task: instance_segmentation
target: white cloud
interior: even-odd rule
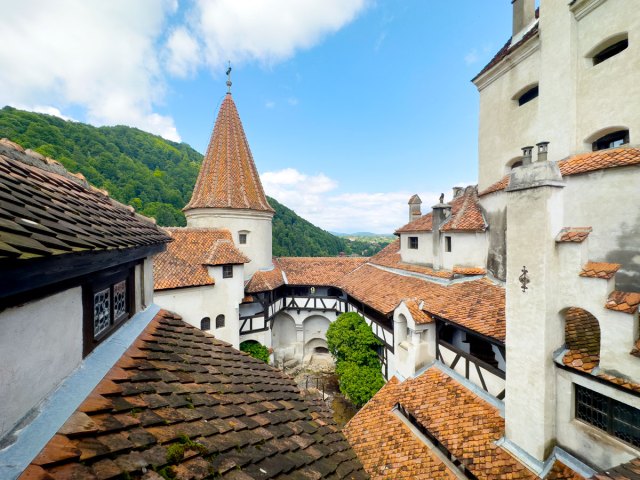
[[[191,75],[195,72],[201,61],[200,53],[200,48],[197,41],[189,32],[185,27],[179,27],[172,31],[167,42],[166,49],[167,47],[166,67],[171,74],[180,77],[187,77]]]
[[[175,140],[179,138],[172,119],[154,112],[154,105],[164,94],[162,76],[157,58],[155,41],[162,32],[166,15],[176,10],[176,0],[139,0],[132,2],[125,0],[61,0],[54,2],[34,0],[12,2],[3,8],[3,26],[0,30],[0,44],[6,47],[0,49],[0,104],[53,105],[60,109],[68,105],[76,105],[86,109],[88,121],[97,124],[125,124],[137,126]]]
[[[339,183],[322,173],[314,175],[308,175],[291,168],[287,168],[276,172],[264,172],[261,177],[266,193],[293,210],[304,218],[326,230],[348,233],[359,231],[370,231],[378,233],[390,233],[408,222],[408,199],[416,192],[400,191],[395,192],[353,193],[336,192]],[[439,194],[431,192],[418,192],[426,209],[437,202]]]
[[[22,104],[12,104],[13,107],[22,110],[30,111],[38,113],[42,113],[55,116],[65,120],[77,121],[75,119],[69,116],[63,114],[58,108],[48,105],[35,105],[31,106]]]
[[[189,17],[191,35],[196,36],[204,47],[204,56],[210,67],[217,68],[229,59],[235,64],[253,61],[270,64],[289,58],[294,55],[296,51],[314,46],[326,36],[338,30],[353,20],[366,6],[369,0],[195,0],[195,6]],[[196,52],[192,50],[191,55],[196,56]],[[192,57],[191,62],[198,61]]]

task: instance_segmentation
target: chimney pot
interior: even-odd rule
[[[527,146],[522,148],[523,155],[522,158],[522,165],[528,165],[532,163],[532,152],[534,147],[532,146]]]
[[[548,146],[549,142],[545,141],[537,143],[538,150],[537,159],[538,162],[542,162],[547,161],[548,151]]]

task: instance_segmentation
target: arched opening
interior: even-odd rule
[[[538,83],[528,85],[517,92],[512,99],[518,103],[518,106],[522,106],[538,97],[539,95],[539,87]]]
[[[279,313],[275,318],[272,327],[272,346],[275,348],[287,347],[295,344],[297,340],[296,327],[295,322],[292,317],[284,313]]]
[[[316,346],[313,351],[314,354],[330,354],[329,349],[323,346]]]
[[[326,333],[331,322],[326,317],[319,315],[314,315],[305,319],[303,323],[304,341],[304,355],[312,353],[315,347],[319,346],[327,348],[326,337]]]
[[[328,344],[325,339],[315,338],[308,341],[304,346],[304,353],[305,357],[311,354],[315,355],[319,354],[324,355],[329,354]]]
[[[571,307],[564,312],[565,326],[565,345],[568,351],[563,358],[563,363],[568,366],[590,373],[593,369],[599,365],[600,355],[600,351],[601,333],[598,321],[592,314],[585,310],[577,307]]]
[[[505,165],[505,169],[504,174],[508,174],[514,169],[519,167],[523,165],[523,158],[522,156],[518,156],[509,160]]]
[[[221,314],[216,317],[216,329],[225,327],[225,316]]]
[[[205,317],[201,319],[200,326],[201,330],[210,330],[211,328],[211,322],[210,317]]]
[[[592,60],[594,66],[599,64],[620,53],[628,48],[628,32],[623,32],[610,37],[606,39],[590,50],[586,56]]]

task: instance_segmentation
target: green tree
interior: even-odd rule
[[[263,361],[268,364],[269,362],[269,357],[270,353],[268,348],[260,343],[256,341],[252,340],[241,342],[240,346],[240,350],[248,354],[253,357]]]
[[[358,407],[364,405],[385,384],[381,372],[381,364],[375,349],[382,344],[375,336],[363,317],[354,312],[348,312],[340,315],[328,328],[326,336],[329,350],[336,361],[336,372],[339,378],[340,391]]]

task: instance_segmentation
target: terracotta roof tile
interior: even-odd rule
[[[486,279],[475,280],[445,285],[414,277],[401,275],[383,270],[373,265],[366,264],[345,277],[337,286],[355,298],[365,303],[382,314],[389,315],[404,298],[418,298],[424,301],[422,310],[431,315],[436,315],[503,342],[505,338],[505,294],[503,288],[492,283]]]
[[[249,293],[263,292],[275,289],[285,284],[281,268],[275,264],[273,269],[265,271],[263,270],[259,270],[255,272],[250,280],[245,287],[245,291]]]
[[[433,322],[433,317],[421,309],[424,305],[424,301],[417,299],[405,299],[404,302],[411,314],[414,320],[418,324],[424,324]]]
[[[568,351],[564,356],[562,360],[565,365],[585,372],[590,373],[599,365],[600,343],[601,336],[600,329],[597,319],[587,311],[579,308],[569,308],[565,314],[565,341]]]
[[[556,242],[561,243],[565,242],[572,243],[580,243],[587,239],[589,235],[592,231],[592,227],[564,227],[559,233],[556,238]]]
[[[411,435],[402,422],[390,412],[392,407],[397,404],[414,419],[415,425],[422,427],[478,478],[497,479],[532,479],[536,477],[513,457],[495,443],[504,435],[504,420],[497,409],[477,396],[436,367],[432,367],[418,377],[399,383],[395,379],[381,390],[345,427],[345,433],[369,474],[374,478],[405,478],[396,473],[414,467],[420,454],[421,442]],[[434,472],[430,478],[449,478],[443,465],[429,455],[421,454],[425,467]],[[396,469],[389,474],[380,469],[381,464]]]
[[[445,270],[435,270],[429,267],[402,262],[400,252],[400,241],[399,239],[392,242],[385,248],[369,259],[369,263],[382,266],[421,274],[434,277],[446,279],[453,279],[453,272]]]
[[[405,390],[404,386],[394,376],[352,419],[345,428],[344,432],[350,444],[372,479],[455,479],[456,477],[431,450],[404,425],[398,417],[391,412]]]
[[[205,260],[205,264],[210,265],[237,264],[242,264],[250,262],[250,259],[239,250],[235,246],[231,240],[226,239],[216,240],[209,254]]]
[[[154,289],[158,290],[215,284],[214,280],[209,276],[207,267],[218,247],[218,241],[222,240],[232,243],[230,230],[222,229],[192,228],[165,228],[166,232],[173,238],[166,251],[154,257]],[[226,246],[220,252],[231,251]]]
[[[626,313],[633,314],[638,310],[638,306],[640,303],[640,293],[631,292],[612,291],[605,305],[608,309]]]
[[[440,228],[441,231],[446,231],[473,232],[486,230],[486,224],[478,200],[477,188],[473,186],[469,186],[464,189],[464,193],[447,204],[451,205],[451,214],[449,218]],[[432,231],[432,211],[398,229],[395,233],[424,232]]]
[[[620,264],[600,262],[588,262],[583,268],[579,275],[583,277],[595,278],[610,279],[614,276],[619,269],[621,265]]]
[[[465,275],[469,276],[484,275],[486,274],[486,268],[475,267],[454,266],[453,271],[454,275]]]
[[[285,273],[287,285],[294,285],[336,286],[345,275],[347,275],[368,261],[368,258],[362,257],[281,257],[275,259],[275,264]]]
[[[166,311],[161,311],[115,366],[125,372],[116,383],[122,388],[120,393],[99,394],[101,383],[91,396],[102,396],[111,407],[77,415],[47,445],[21,478],[74,478],[153,478],[143,472],[166,470],[167,475],[182,479],[218,477],[231,478],[367,478],[360,463],[322,404],[305,400],[294,381],[280,371],[235,349],[180,320]],[[170,371],[172,380],[164,381],[157,380]],[[87,429],[87,416],[92,426]]]
[[[79,252],[133,248],[169,242],[170,238],[149,219],[136,214],[132,208],[119,203],[108,197],[105,192],[89,185],[83,177],[69,173],[58,162],[27,150],[3,138],[0,142],[0,260],[9,259],[21,260]]]
[[[634,147],[622,147],[579,154],[558,162],[558,166],[563,177],[567,176],[585,173],[610,168],[634,165],[640,164],[640,148]],[[508,186],[510,174],[503,178],[478,194],[481,196],[498,191],[503,190]]]
[[[559,461],[557,459],[553,464],[552,468],[545,478],[545,480],[584,480],[585,477],[577,473]]]
[[[603,471],[593,476],[592,479],[597,480],[633,480],[640,479],[640,457],[632,460],[631,461]]]
[[[248,209],[269,212],[275,212],[266,199],[241,121],[231,95],[227,94],[222,103],[191,199],[184,210],[199,208],[217,208]]]

